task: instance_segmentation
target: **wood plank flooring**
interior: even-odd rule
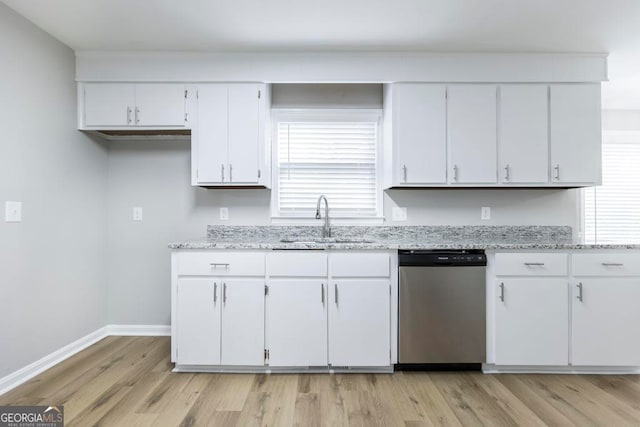
[[[168,337],[108,337],[19,387],[0,397],[0,405],[37,404],[44,405],[65,404],[66,426],[250,426],[254,425],[277,426],[568,426],[640,426],[640,376],[538,375],[484,375],[480,373],[437,373],[353,374],[275,374],[269,375],[172,373],[169,357],[170,343]]]

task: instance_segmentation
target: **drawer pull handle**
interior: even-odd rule
[[[580,282],[577,284],[578,292],[577,298],[581,303],[583,300],[583,284],[584,283]]]
[[[621,267],[625,265],[622,263],[613,263],[603,262],[602,265],[606,267]]]
[[[229,263],[210,263],[210,267],[214,269],[219,268],[217,267],[222,267],[226,269],[228,269],[230,265]]]
[[[504,302],[504,284],[502,281],[500,284],[500,294],[499,299],[500,297],[501,302]]]
[[[538,262],[525,262],[524,265],[529,267],[538,266],[544,266],[545,264],[546,263]]]

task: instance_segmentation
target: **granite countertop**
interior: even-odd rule
[[[415,249],[480,249],[493,250],[556,249],[560,250],[583,249],[640,249],[640,244],[586,244],[578,243],[573,240],[571,227],[565,226],[370,226],[340,226],[332,227],[332,238],[322,239],[322,228],[317,226],[208,226],[206,239],[171,243],[167,246],[172,249],[327,249],[342,250],[353,249],[376,250]]]

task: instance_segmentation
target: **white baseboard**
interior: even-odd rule
[[[113,324],[107,326],[108,335],[117,336],[171,336],[171,325],[121,325]]]
[[[25,382],[66,359],[108,336],[107,327],[103,327],[55,351],[32,363],[0,379],[0,395],[5,393]]]
[[[598,366],[510,366],[487,364],[483,364],[482,368],[482,372],[486,374],[587,374],[610,375],[640,374],[640,367]]]
[[[22,384],[41,373],[108,336],[169,336],[171,330],[170,325],[107,325],[61,348],[26,366],[0,379],[0,395],[5,393]]]

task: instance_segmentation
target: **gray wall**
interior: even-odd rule
[[[190,186],[190,149],[188,141],[116,141],[109,144],[108,175],[108,226],[109,324],[168,324],[170,309],[170,253],[167,242],[204,238],[207,224],[227,224],[231,225],[270,224],[270,190],[207,190]],[[391,207],[396,204],[408,208],[408,221],[399,224],[518,224],[569,225],[577,228],[576,190],[394,190],[386,193],[384,199],[386,219],[391,219]],[[481,206],[492,206],[492,221],[480,221]],[[143,207],[143,222],[132,221],[133,206]],[[218,207],[229,207],[230,221],[220,221]]]
[[[0,378],[105,325],[106,321],[105,235],[106,229],[106,178],[107,150],[76,130],[76,110],[75,59],[72,51],[0,3],[0,57],[2,61],[0,85],[0,199],[1,207],[0,233]],[[23,201],[23,223],[4,223],[4,204],[6,200]]]

